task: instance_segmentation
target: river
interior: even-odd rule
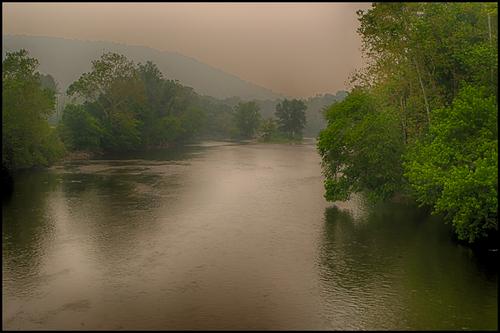
[[[498,329],[498,269],[491,263],[497,259],[494,253],[479,256],[470,249],[452,241],[448,225],[413,205],[401,203],[367,204],[361,196],[354,196],[347,202],[329,203],[324,200],[320,161],[313,142],[301,145],[204,143],[177,152],[163,151],[69,163],[44,170],[16,174],[14,194],[3,206],[2,327],[6,329],[380,329]]]

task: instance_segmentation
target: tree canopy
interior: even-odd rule
[[[255,101],[249,102],[240,102],[235,108],[234,114],[236,125],[239,131],[239,137],[247,139],[254,137],[259,126],[261,120],[261,116],[259,111],[259,107]]]
[[[56,160],[63,154],[64,148],[53,128],[49,126],[47,119],[55,109],[55,90],[42,87],[41,75],[37,71],[38,61],[30,57],[25,49],[15,52],[8,52],[2,64],[2,91],[3,95],[2,102],[2,164],[9,169],[17,169],[48,165]]]
[[[201,111],[197,104],[197,95],[192,88],[186,87],[173,80],[166,80],[153,62],[137,65],[122,55],[111,53],[104,53],[101,58],[92,62],[92,71],[84,74],[68,88],[68,95],[78,97],[83,103],[80,108],[70,105],[65,109],[61,125],[62,131],[69,142],[81,141],[74,148],[99,148],[106,151],[131,150],[146,147],[167,146],[177,142],[191,139],[199,130],[204,119]],[[90,136],[82,141],[80,134]]]
[[[289,138],[302,138],[302,132],[306,123],[305,111],[307,108],[306,104],[302,100],[294,99],[290,100],[286,99],[276,105],[275,115],[277,119],[279,128],[282,132],[286,133]]]
[[[367,66],[352,76],[353,89],[345,100],[332,106],[327,112],[328,127],[319,135],[318,148],[322,158],[325,177],[326,198],[330,200],[343,200],[354,192],[365,191],[373,198],[388,198],[397,193],[412,195],[419,203],[432,207],[435,214],[441,214],[452,223],[459,239],[473,242],[498,232],[497,206],[498,174],[497,92],[498,86],[497,3],[374,3],[369,11],[358,11],[364,53],[370,61]]]

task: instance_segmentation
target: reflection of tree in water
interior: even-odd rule
[[[348,329],[378,329],[390,327],[395,324],[391,318],[397,318],[393,304],[386,302],[385,298],[390,297],[387,274],[396,263],[396,257],[400,251],[394,250],[389,251],[389,248],[397,248],[401,238],[394,237],[380,226],[384,219],[374,217],[371,210],[361,219],[354,219],[350,213],[334,206],[326,209],[324,230],[320,253],[320,275],[323,293],[325,301],[327,316],[332,318],[333,329],[345,327],[344,325],[355,325]],[[384,308],[384,313],[377,314],[377,309]]]
[[[180,149],[163,149],[134,152],[112,156],[103,156],[103,158],[120,158],[115,160],[100,160],[85,161],[66,165],[62,174],[62,191],[65,204],[69,212],[72,224],[83,226],[78,231],[87,233],[87,237],[95,244],[93,250],[105,263],[108,258],[122,258],[129,255],[146,241],[162,221],[161,211],[174,206],[178,200],[177,195],[182,183],[182,170],[186,169],[182,161],[192,158],[193,154],[210,148],[193,146]]]
[[[95,245],[96,254],[103,259],[127,255],[140,244],[144,244],[144,236],[154,230],[158,222],[158,210],[168,205],[164,198],[169,196],[169,192],[174,192],[179,189],[178,175],[164,176],[142,170],[145,168],[132,167],[123,169],[119,169],[104,173],[69,173],[63,175],[62,189],[67,207],[71,214],[71,219],[74,223],[82,225]]]
[[[373,282],[377,275],[386,273],[394,263],[395,259],[401,257],[406,249],[406,245],[416,236],[411,227],[416,222],[411,210],[395,207],[372,207],[363,219],[354,219],[351,214],[334,206],[326,209],[325,214],[324,236],[322,246],[322,261],[326,267],[332,268],[337,274],[339,270],[343,273],[337,276],[336,281],[345,288],[356,288]],[[389,223],[395,220],[405,221],[405,223]]]
[[[14,191],[10,199],[2,205],[2,249],[4,282],[6,278],[16,281],[15,286],[20,288],[19,293],[28,292],[27,288],[32,285],[32,282],[40,271],[41,259],[52,235],[54,228],[54,224],[51,216],[47,214],[47,206],[53,191],[58,187],[57,176],[47,171],[30,171],[16,175],[14,185]]]
[[[440,219],[428,216],[427,212],[410,205],[390,203],[385,203],[371,207],[363,221],[356,220],[347,212],[331,207],[326,209],[324,229],[320,253],[320,277],[329,314],[336,320],[358,317],[359,328],[377,329],[390,328],[408,328],[433,329],[471,327],[485,328],[490,327],[497,314],[490,309],[495,306],[495,281],[490,274],[478,274],[478,261],[470,255],[469,250],[451,241],[451,231]],[[481,307],[487,314],[476,315]]]

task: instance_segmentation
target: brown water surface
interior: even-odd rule
[[[452,242],[446,225],[412,205],[394,204],[367,205],[359,195],[349,201],[332,204],[324,200],[319,156],[313,143],[301,145],[249,144],[244,145],[208,142],[176,153],[161,151],[82,162],[17,175],[13,197],[2,206],[3,329],[497,329],[497,294],[498,272],[489,258],[479,257],[469,249]]]

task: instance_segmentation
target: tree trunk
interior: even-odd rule
[[[488,26],[489,38],[489,42],[491,47],[493,46],[492,44],[492,40],[491,23],[491,18],[489,12],[488,15]],[[493,69],[490,65],[490,80],[492,85],[494,81],[493,78],[494,74],[493,73]]]
[[[419,81],[423,96],[426,110],[427,116],[428,124],[429,126],[431,122],[430,117],[430,111],[428,102],[425,90],[420,72],[420,70],[418,64],[416,60],[414,60],[416,68]]]
[[[401,113],[402,111],[401,121],[403,133],[404,143],[406,146],[407,142],[407,137],[406,118],[406,114],[404,105],[403,101],[403,97],[400,97]]]

